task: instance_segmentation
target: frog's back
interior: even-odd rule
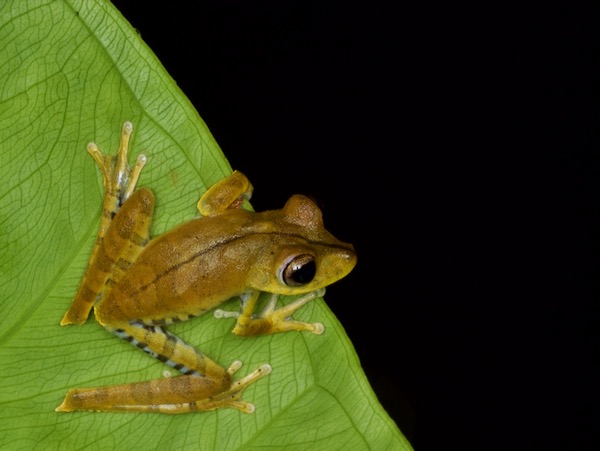
[[[123,276],[112,288],[105,298],[96,306],[96,314],[101,322],[118,320],[151,319],[157,322],[165,318],[180,320],[199,315],[228,299],[245,291],[244,274],[240,269],[239,250],[231,252],[242,245],[248,253],[252,247],[246,244],[252,228],[251,212],[243,210],[233,210],[225,214],[214,217],[199,218],[183,224],[149,242],[137,259],[125,272]]]

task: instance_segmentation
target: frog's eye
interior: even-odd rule
[[[303,286],[312,281],[316,273],[316,267],[315,258],[311,255],[307,254],[303,254],[294,257],[286,263],[281,272],[281,278],[284,284],[291,287]]]

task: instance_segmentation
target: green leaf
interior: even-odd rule
[[[153,188],[157,198],[153,235],[195,216],[195,203],[206,188],[232,170],[199,115],[134,30],[107,1],[3,1],[0,7],[0,275],[0,449],[133,449],[175,448],[230,449],[411,449],[409,445],[377,401],[361,369],[357,356],[341,325],[321,300],[313,302],[296,314],[299,319],[323,322],[327,330],[322,336],[294,333],[243,339],[230,334],[234,320],[218,320],[209,314],[170,329],[226,366],[236,359],[243,360],[242,376],[266,361],[273,366],[273,372],[246,390],[243,398],[257,405],[255,414],[244,414],[232,409],[174,416],[136,413],[54,413],[69,388],[143,381],[161,377],[167,367],[104,331],[92,318],[83,326],[59,327],[84,271],[99,222],[102,188],[99,172],[85,150],[87,142],[93,139],[107,153],[117,150],[120,127],[125,119],[134,122],[133,154],[143,152],[149,157],[139,185]]]

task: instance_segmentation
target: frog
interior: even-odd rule
[[[239,380],[236,374],[243,364],[237,359],[226,368],[167,329],[171,324],[192,319],[211,311],[217,319],[236,319],[231,333],[242,338],[284,332],[305,332],[319,335],[324,332],[324,324],[295,320],[292,315],[309,302],[324,295],[326,287],[348,275],[357,262],[354,246],[337,239],[324,228],[321,210],[311,198],[297,194],[291,196],[282,209],[256,212],[248,205],[254,188],[245,175],[236,170],[210,187],[196,204],[199,215],[156,237],[149,237],[155,202],[153,191],[147,187],[135,188],[148,159],[141,153],[130,167],[127,157],[134,125],[128,120],[122,126],[118,150],[115,155],[105,155],[93,141],[86,148],[102,172],[104,191],[100,224],[86,271],[70,307],[61,320],[60,325],[84,324],[93,310],[96,321],[109,332],[126,341],[179,372],[174,376],[138,382],[96,387],[69,389],[56,412],[90,411],[105,412],[151,412],[175,414],[231,408],[247,413],[255,412],[255,405],[241,398],[245,389],[271,373],[272,367],[266,362]],[[221,309],[222,303],[238,298],[241,306],[235,312]],[[280,296],[296,296],[288,304],[278,306]],[[266,293],[266,302],[258,303],[262,293]]]

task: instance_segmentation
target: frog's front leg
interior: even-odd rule
[[[233,317],[238,319],[232,332],[236,335],[243,336],[261,335],[280,332],[295,331],[306,331],[321,335],[324,331],[324,326],[320,323],[309,323],[295,320],[291,318],[292,314],[311,300],[323,296],[325,292],[325,287],[305,294],[286,305],[278,308],[276,306],[279,295],[273,293],[261,313],[255,315],[254,313],[257,302],[261,292],[254,290],[242,296],[242,308],[240,312],[229,312],[218,309],[214,312],[214,316],[218,318],[224,318]]]
[[[214,216],[220,214],[229,209],[241,208],[244,201],[250,199],[253,191],[253,187],[245,175],[236,170],[231,174],[210,187],[203,195],[197,204],[197,208],[202,216]]]
[[[228,407],[250,413],[254,411],[253,405],[240,399],[245,388],[271,372],[270,365],[264,364],[239,381],[232,381],[232,376],[241,366],[241,362],[235,361],[227,370],[161,326],[137,321],[119,323],[104,326],[110,331],[147,353],[184,374],[181,376],[138,383],[95,388],[74,389],[69,391],[57,411],[91,410],[96,411],[125,411],[179,413]]]
[[[130,249],[116,249],[115,243],[120,243],[119,237],[111,243],[110,252],[105,252],[106,248],[104,244],[105,238],[122,206],[136,203],[143,208],[132,209],[127,215],[120,214],[126,229],[130,227],[126,218],[142,218],[135,227],[130,236],[133,240],[125,239],[131,242],[137,241],[142,242],[148,238],[148,231],[154,202],[152,193],[146,190],[142,196],[131,202],[126,202],[132,195],[141,172],[147,160],[145,155],[139,155],[133,167],[128,166],[127,156],[130,138],[133,131],[133,125],[129,122],[124,122],[122,129],[118,153],[113,156],[103,154],[93,142],[88,144],[87,149],[99,167],[103,175],[104,191],[103,206],[98,234],[88,264],[88,268],[69,309],[61,321],[61,325],[74,324],[81,324],[85,322],[91,309],[101,294],[113,268],[122,254],[126,253],[130,260],[141,250],[142,246],[138,246],[139,249],[132,249],[128,243],[123,244]],[[118,235],[122,235],[116,226],[111,229]]]

